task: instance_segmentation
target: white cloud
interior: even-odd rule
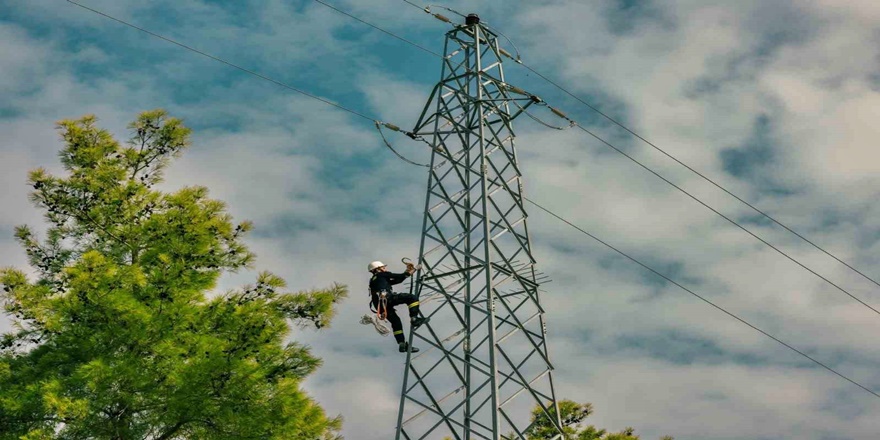
[[[516,41],[527,62],[581,94],[592,94],[639,133],[876,278],[880,276],[878,235],[876,119],[880,98],[870,76],[880,73],[876,48],[879,11],[874,2],[673,2],[641,11],[613,12],[616,2],[453,2],[460,12],[476,11]],[[3,187],[0,227],[39,221],[39,213],[27,204],[23,170],[46,164],[57,170],[55,120],[94,111],[117,135],[138,110],[163,106],[199,127],[192,150],[171,169],[166,187],[206,184],[237,218],[255,220],[258,230],[248,241],[259,256],[257,264],[289,279],[292,289],[318,287],[336,280],[351,285],[352,293],[331,330],[298,334],[326,363],[305,386],[332,413],[343,413],[349,439],[385,440],[393,434],[402,361],[391,342],[355,322],[366,311],[365,262],[416,256],[425,171],[405,165],[385,151],[368,125],[349,115],[250,78],[223,79],[227,69],[168,50],[169,59],[154,70],[83,76],[73,66],[121,62],[124,58],[110,46],[93,42],[66,54],[60,32],[30,37],[26,22],[0,24],[0,53],[4,59],[0,98],[18,112],[0,120],[0,181]],[[680,438],[719,439],[773,437],[819,439],[826,431],[845,438],[866,438],[877,432],[874,398],[825,370],[804,368],[803,359],[678,289],[655,284],[651,275],[534,209],[530,221],[541,267],[556,280],[547,286],[550,343],[562,396],[596,404],[595,424],[616,430],[631,425],[651,439],[667,433]],[[586,135],[574,131],[554,133],[528,123],[517,123],[527,191],[536,200],[628,252],[674,271],[685,285],[867,385],[878,381],[873,369],[880,352],[864,335],[874,334],[880,322],[874,314]],[[312,86],[364,99],[378,116],[404,125],[415,120],[435,78],[408,78],[383,65],[386,54],[371,52],[379,37],[316,3],[302,8],[275,1],[252,14],[266,29],[250,29],[218,7],[202,2],[175,2],[166,6],[188,22],[172,35],[248,61],[294,84],[311,77]],[[651,149],[626,138],[611,126],[592,127],[693,194],[735,218],[754,214]],[[879,289],[775,227],[748,225],[751,229],[872,304],[880,305]],[[371,7],[341,3],[374,22],[437,47],[444,27],[403,2],[386,1]],[[759,116],[768,117],[774,160],[752,166],[753,175],[739,179],[726,172],[720,152],[749,143]],[[16,15],[105,32],[112,23],[36,1]],[[671,333],[693,339],[692,363],[680,364],[622,340],[648,340]],[[592,120],[579,104],[553,91],[541,95],[583,121]],[[95,2],[95,6],[123,17],[140,19],[133,4]],[[174,85],[184,89],[219,79],[204,97],[183,99]],[[7,237],[0,241],[4,264],[24,264]],[[419,145],[392,134],[391,141],[417,158],[427,157]],[[507,68],[528,89],[543,87],[534,76],[524,77]],[[766,191],[768,180],[796,191],[786,195]],[[223,278],[227,288],[253,275],[248,273]],[[346,41],[343,29],[355,29],[361,41]]]

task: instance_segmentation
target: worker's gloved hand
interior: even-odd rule
[[[416,269],[415,265],[411,263],[407,263],[407,267],[406,272],[407,273],[411,275],[416,271]]]

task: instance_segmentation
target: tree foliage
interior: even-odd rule
[[[287,341],[293,326],[328,326],[336,303],[348,294],[344,286],[299,293],[285,293],[285,281],[269,273],[260,274],[255,284],[209,297],[221,273],[250,267],[254,257],[241,241],[251,223],[233,223],[222,202],[210,199],[206,187],[188,187],[168,194],[154,189],[169,162],[187,149],[190,132],[180,121],[158,110],[142,113],[129,127],[133,137],[123,145],[97,126],[93,116],[58,123],[64,146],[59,157],[68,175],[59,178],[40,168],[30,173],[31,200],[44,211],[49,227],[42,240],[28,227],[17,227],[16,234],[37,274],[30,280],[23,271],[9,268],[0,271],[4,307],[16,328],[0,340],[0,439],[336,439],[342,420],[330,417],[300,389],[301,381],[321,364],[305,346]]]
[[[585,423],[585,419],[593,413],[592,404],[588,403],[581,404],[571,400],[564,399],[558,402],[560,418],[566,440],[636,440],[640,439],[633,428],[628,427],[619,432],[610,432]],[[552,421],[556,417],[555,408],[551,408],[550,417],[546,414],[540,406],[536,406],[532,412],[530,428],[524,433],[528,440],[543,440],[552,439],[557,432]],[[674,440],[669,436],[664,436],[660,440]],[[508,437],[516,438],[515,434]]]

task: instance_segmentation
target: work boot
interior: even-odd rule
[[[411,325],[413,330],[417,329],[417,328],[426,323],[430,320],[430,318],[421,316],[416,316],[418,317],[413,317],[411,320]]]
[[[408,343],[406,342],[402,342],[400,343],[399,344],[399,352],[403,353],[408,351]],[[420,351],[418,348],[414,347],[410,347],[409,351],[412,353],[415,353]]]

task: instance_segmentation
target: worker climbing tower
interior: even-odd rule
[[[542,439],[563,439],[552,379],[552,365],[547,351],[545,317],[538,292],[542,277],[537,270],[528,232],[521,170],[518,163],[512,121],[540,99],[504,82],[503,60],[511,55],[499,46],[498,36],[473,14],[447,34],[440,82],[435,87],[412,133],[428,141],[433,149],[429,172],[418,273],[414,285],[421,302],[427,304],[424,312],[432,320],[410,334],[410,343],[421,347],[422,352],[408,354],[398,417],[396,440],[436,439],[473,440],[525,439],[530,430],[532,408],[537,407],[550,421],[550,428],[541,430]]]

